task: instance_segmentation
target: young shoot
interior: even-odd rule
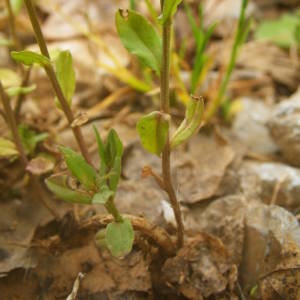
[[[68,169],[72,176],[64,175],[54,175],[46,179],[46,185],[57,197],[68,202],[84,204],[99,204],[104,206],[109,214],[113,215],[113,221],[107,225],[105,232],[100,231],[97,235],[97,240],[100,245],[105,244],[114,256],[118,257],[122,257],[126,255],[131,251],[134,239],[134,231],[131,223],[128,219],[123,217],[115,206],[114,199],[121,173],[121,160],[123,152],[123,146],[116,132],[112,128],[109,133],[105,144],[96,128],[94,128],[98,146],[98,152],[100,160],[100,165],[98,171],[85,160],[83,156],[77,153],[70,148],[60,147],[62,153]],[[71,178],[78,180],[80,185],[76,188],[72,188],[68,183]]]
[[[171,29],[173,17],[181,0],[161,1],[161,8],[162,12],[159,18],[162,35],[156,31],[155,27],[146,19],[134,10],[125,11],[121,10],[116,13],[116,24],[119,36],[124,46],[128,51],[137,56],[140,61],[157,73],[160,77],[160,102],[161,110],[152,112],[141,118],[137,124],[137,130],[140,136],[142,144],[146,150],[161,157],[162,172],[162,176],[150,172],[156,179],[160,187],[164,189],[167,194],[174,213],[177,225],[177,244],[178,248],[182,247],[184,243],[184,230],[179,202],[174,189],[171,176],[171,150],[188,140],[194,134],[198,131],[201,123],[203,112],[203,103],[202,99],[196,99],[192,98],[187,106],[186,117],[170,139],[170,127],[171,117],[169,112],[170,100],[169,88],[170,84],[171,34]]]

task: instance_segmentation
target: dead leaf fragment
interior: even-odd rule
[[[282,253],[283,259],[276,268],[276,269],[268,274],[262,278],[260,285],[260,289],[262,300],[267,300],[282,299],[289,300],[300,299],[300,247],[294,243],[291,242],[286,244],[286,246]]]
[[[38,156],[30,161],[25,169],[29,172],[34,175],[40,176],[41,175],[46,174],[53,170],[55,164],[54,160],[52,160],[42,156]]]

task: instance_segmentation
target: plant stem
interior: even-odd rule
[[[20,156],[20,161],[25,169],[28,163],[28,162],[19,134],[16,121],[14,115],[13,111],[10,104],[10,101],[5,93],[4,89],[1,82],[0,83],[0,95],[6,117],[6,120],[9,126],[12,133],[17,150]]]
[[[180,209],[180,205],[177,199],[172,182],[171,173],[170,160],[171,148],[170,150],[169,136],[166,145],[162,153],[162,172],[165,190],[167,192],[175,217],[177,225],[177,247],[180,248],[184,245],[184,228]],[[169,88],[170,66],[170,53],[171,31],[171,22],[169,21],[163,25],[163,55],[162,59],[161,80],[161,109],[163,113],[169,114]]]
[[[123,217],[120,214],[114,203],[114,199],[112,198],[110,198],[105,205],[105,207],[109,213],[113,216],[115,222],[121,222],[123,221]]]
[[[4,90],[1,81],[0,83],[0,98],[3,104],[4,110],[6,115],[6,119],[12,133],[17,150],[20,156],[20,160],[22,165],[25,171],[28,164],[28,160],[25,153],[19,134],[17,125],[12,108],[11,109],[10,101]],[[29,172],[30,179],[35,191],[36,200],[41,201],[44,205],[55,218],[59,219],[59,214],[51,207],[49,205],[45,199],[43,192],[43,190],[37,177],[30,173]]]
[[[21,48],[21,46],[19,40],[17,36],[15,23],[15,19],[14,15],[10,1],[11,0],[5,0],[7,9],[8,10],[9,20],[9,25],[11,33],[12,38],[14,43],[14,46],[16,50],[20,50]]]
[[[14,111],[14,115],[17,123],[19,123],[19,120],[21,108],[23,103],[26,96],[25,94],[21,93],[17,96],[16,103]],[[26,87],[28,84],[30,76],[31,71],[31,67],[27,69],[26,68],[25,72],[23,80],[22,79],[21,87]]]
[[[61,105],[63,111],[74,134],[76,140],[78,144],[80,150],[83,156],[88,163],[91,163],[87,148],[81,130],[79,126],[71,126],[74,120],[73,113],[69,105],[64,96],[56,76],[52,64],[44,68],[47,74],[58,99]],[[33,28],[35,33],[36,38],[42,54],[43,55],[50,59],[50,58],[46,43],[39,24],[35,8],[31,0],[24,0],[31,22]]]

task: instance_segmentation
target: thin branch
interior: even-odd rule
[[[17,97],[16,101],[16,105],[14,111],[15,118],[17,123],[18,123],[20,113],[22,105],[26,96],[26,94],[22,93],[20,93]],[[28,84],[30,76],[31,71],[31,67],[27,69],[26,69],[24,77],[21,84],[21,87],[26,87]]]
[[[8,124],[12,133],[17,150],[20,156],[20,159],[22,164],[24,168],[25,169],[28,163],[28,162],[19,134],[18,129],[12,108],[11,109],[10,101],[8,97],[5,92],[1,82],[0,83],[0,95],[3,106]]]
[[[74,116],[72,111],[67,101],[64,96],[58,81],[53,68],[51,65],[45,67],[46,72],[58,99],[61,105],[63,111],[73,132],[78,145],[81,152],[87,162],[91,163],[91,160],[89,156],[88,150],[83,137],[81,130],[79,126],[71,126],[74,120]],[[36,10],[31,0],[24,0],[31,22],[41,53],[48,58],[50,58],[47,46],[38,21],[37,16]]]
[[[170,160],[171,152],[169,140],[169,136],[166,145],[162,153],[162,169],[163,179],[165,190],[169,196],[169,200],[173,210],[175,217],[177,225],[177,243],[178,249],[182,247],[184,243],[184,228],[180,209],[180,205],[176,196],[172,182]],[[171,28],[171,22],[167,21],[163,26],[163,55],[162,59],[161,82],[161,110],[168,115],[169,111],[169,96],[170,98],[169,91],[170,65],[170,60]]]

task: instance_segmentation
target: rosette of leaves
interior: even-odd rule
[[[98,152],[100,159],[100,165],[98,171],[83,158],[83,156],[69,148],[63,147],[59,147],[62,153],[68,169],[72,176],[64,175],[54,175],[46,179],[46,185],[57,197],[67,202],[83,204],[100,204],[104,206],[108,212],[114,217],[114,221],[107,225],[104,236],[102,230],[97,236],[97,240],[102,247],[104,243],[114,256],[121,257],[126,255],[131,251],[134,239],[134,232],[131,223],[128,219],[123,218],[117,209],[114,203],[114,198],[121,173],[121,160],[123,152],[123,146],[115,130],[111,129],[108,136],[105,144],[96,128],[94,128],[97,140],[98,148]],[[72,188],[68,183],[72,179],[78,181],[78,186]],[[99,236],[101,236],[101,240],[99,242]]]

